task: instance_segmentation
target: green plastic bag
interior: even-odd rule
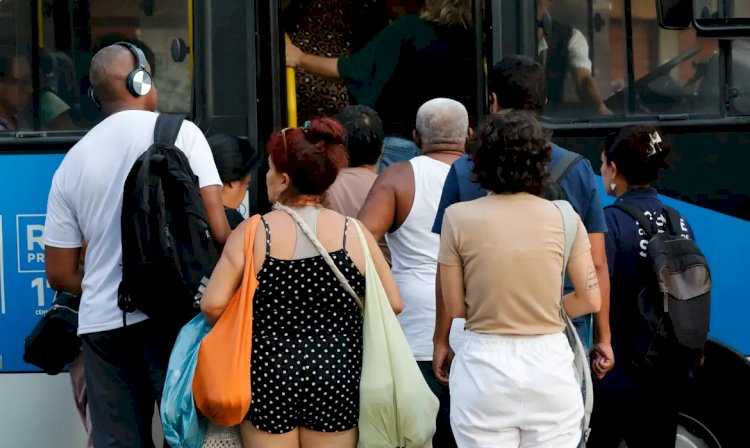
[[[354,220],[366,262],[366,293],[364,302],[363,343],[363,360],[360,387],[359,448],[432,447],[432,438],[436,430],[436,418],[439,406],[439,402],[425,381],[389,302],[375,267],[365,237]]]

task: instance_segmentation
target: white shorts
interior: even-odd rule
[[[537,336],[509,336],[480,334],[467,331],[465,345],[453,361],[450,376],[451,407],[450,412],[451,426],[458,446],[462,448],[487,447],[545,447],[556,448],[577,447],[581,439],[581,424],[584,410],[581,390],[576,381],[573,365],[573,353],[563,333]]]

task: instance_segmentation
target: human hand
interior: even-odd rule
[[[290,42],[286,42],[285,55],[286,61],[286,65],[289,67],[296,68],[300,66],[301,60],[304,53],[300,49]]]
[[[611,343],[600,342],[600,343],[595,344],[591,351],[592,374],[594,378],[600,380],[614,367],[615,359]]]
[[[433,353],[433,372],[439,382],[448,386],[450,366],[455,355],[453,351],[447,343],[435,343]]]

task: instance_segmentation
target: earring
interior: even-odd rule
[[[610,183],[610,191],[613,192],[614,192],[616,188],[616,184],[614,181]]]

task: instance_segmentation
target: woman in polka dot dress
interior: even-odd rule
[[[357,440],[356,428],[359,414],[359,385],[362,363],[362,317],[357,301],[346,291],[324,259],[286,211],[276,210],[264,215],[254,243],[253,254],[259,285],[254,297],[253,312],[253,343],[251,365],[252,402],[241,431],[244,447],[355,447]],[[314,119],[304,128],[288,128],[274,135],[268,145],[270,168],[266,177],[269,201],[282,203],[295,211],[310,228],[354,290],[363,298],[366,286],[364,274],[365,260],[352,220],[321,206],[322,193],[335,181],[338,170],[347,165],[343,129],[334,119]],[[230,237],[203,300],[202,309],[209,322],[218,319],[233,293],[240,284],[245,261],[243,222]],[[362,226],[377,270],[394,311],[399,313],[403,305],[395,282],[374,238]]]

